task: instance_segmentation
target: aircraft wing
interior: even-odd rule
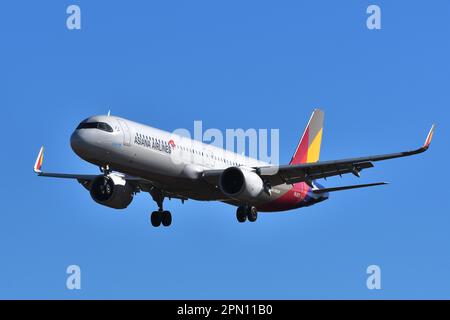
[[[43,163],[44,151],[44,147],[42,146],[40,150],[34,166],[34,171],[38,176],[49,177],[59,178],[74,179],[85,181],[90,181],[96,178],[98,175],[82,174],[78,174],[56,173],[52,173],[42,172],[41,169]]]
[[[56,173],[42,172],[41,170],[43,162],[44,152],[44,147],[42,146],[40,150],[34,166],[34,171],[38,176],[47,177],[69,179],[76,179],[80,183],[86,188],[89,189],[90,187],[90,183],[101,174],[82,174],[60,173]],[[127,175],[120,173],[114,172],[114,174],[117,174],[123,177],[124,179],[132,184],[136,192],[142,191],[146,192],[150,192],[155,187],[160,188],[156,184],[149,180],[138,177]],[[181,195],[169,192],[163,190],[164,195],[169,198],[173,198],[183,200],[183,201],[188,199]]]
[[[311,185],[312,180],[350,173],[359,177],[359,172],[364,169],[374,167],[373,162],[396,158],[409,156],[421,153],[427,150],[431,142],[435,126],[433,125],[430,130],[423,146],[415,150],[386,154],[347,159],[298,164],[294,165],[282,165],[277,168],[272,166],[256,168],[256,172],[273,186],[285,183],[290,184],[301,182],[305,182]]]
[[[82,174],[60,173],[56,173],[42,172],[41,170],[43,162],[44,154],[44,147],[42,146],[40,150],[34,166],[34,171],[38,176],[47,177],[59,178],[68,179],[75,179],[81,181],[86,181],[90,182],[100,175],[98,174]],[[150,183],[148,180],[137,177],[127,175],[123,174],[119,174],[126,180],[132,182],[139,182],[143,184]]]
[[[431,142],[435,126],[433,125],[430,130],[423,146],[415,150],[386,154],[338,160],[326,161],[321,161],[310,163],[304,163],[292,165],[257,167],[253,168],[262,178],[272,186],[283,184],[289,184],[305,182],[312,187],[312,181],[316,179],[325,178],[333,176],[351,173],[359,177],[359,172],[365,169],[373,167],[373,162],[396,158],[409,156],[421,153],[427,150]],[[209,182],[218,185],[219,178],[223,170],[207,170],[203,172],[203,178]]]

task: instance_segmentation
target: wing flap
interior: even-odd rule
[[[299,181],[299,179],[303,181],[312,181],[312,180],[350,173],[359,176],[359,172],[365,169],[370,168],[374,166],[371,162],[363,162],[354,164],[342,163],[333,163],[325,164],[321,166],[306,168],[298,168],[298,170],[293,170],[289,168],[280,169],[283,179],[284,183],[290,184],[295,183]]]

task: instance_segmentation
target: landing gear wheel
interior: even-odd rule
[[[247,217],[247,213],[245,209],[245,207],[241,206],[237,208],[236,215],[238,222],[242,223],[246,221]]]
[[[159,227],[162,221],[162,215],[160,211],[155,211],[151,213],[151,223],[153,227]]]
[[[170,212],[168,211],[164,211],[163,209],[164,193],[159,189],[155,187],[151,187],[149,192],[153,199],[157,204],[158,206],[158,211],[154,211],[151,215],[151,222],[154,227],[159,227],[161,224],[166,227],[171,225],[172,221],[172,216]]]
[[[257,211],[255,207],[252,206],[248,208],[247,216],[249,221],[251,222],[255,222],[257,219]]]
[[[170,212],[171,211],[163,211],[162,213],[162,217],[161,221],[163,226],[167,227],[171,225],[172,221],[172,216]]]

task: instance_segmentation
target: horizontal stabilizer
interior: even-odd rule
[[[320,194],[330,192],[345,190],[353,189],[358,188],[368,187],[382,185],[388,184],[385,182],[378,182],[376,183],[364,184],[345,186],[337,187],[327,188],[312,190],[314,194]]]

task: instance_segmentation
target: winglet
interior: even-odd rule
[[[433,124],[428,134],[424,144],[423,147],[423,148],[427,149],[428,148],[430,144],[434,133],[435,125]]]
[[[40,149],[39,153],[34,166],[34,172],[39,174],[40,172],[41,174],[41,168],[43,161],[44,151],[44,147],[43,145]]]

